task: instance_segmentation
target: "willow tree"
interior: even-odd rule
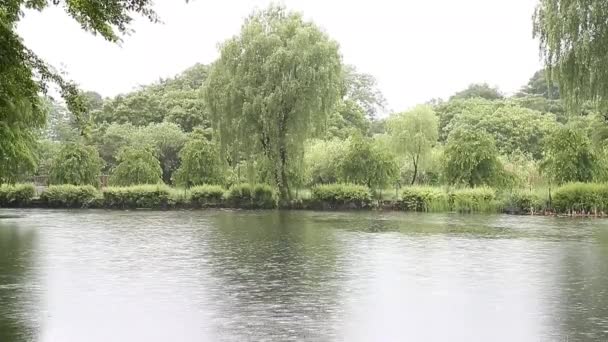
[[[0,6],[0,182],[13,181],[26,171],[33,169],[35,162],[33,155],[35,144],[34,132],[39,131],[45,124],[45,112],[40,100],[40,93],[45,93],[51,84],[57,85],[82,131],[85,124],[83,117],[88,108],[86,101],[74,84],[63,79],[61,75],[28,48],[16,31],[18,23],[24,14],[24,9],[31,9],[41,11],[50,6],[61,6],[84,30],[100,35],[109,41],[115,42],[120,40],[120,35],[129,31],[128,27],[134,14],[139,14],[154,22],[159,20],[151,8],[152,0],[106,0],[102,1],[90,0],[1,0]]]
[[[214,65],[207,81],[205,96],[223,147],[237,146],[240,154],[245,156],[260,155],[265,158],[270,172],[283,200],[290,198],[291,166],[298,164],[303,155],[304,140],[315,132],[315,128],[322,125],[335,102],[340,97],[342,74],[342,65],[337,43],[331,39],[313,23],[304,21],[301,14],[287,11],[284,7],[271,6],[265,10],[254,12],[245,22],[239,35],[228,40],[221,47],[221,55]]]
[[[540,0],[535,11],[534,20],[534,36],[539,38],[541,53],[552,79],[558,79],[560,90],[560,94],[570,108],[579,108],[582,103],[589,100],[596,102],[606,108],[608,104],[608,46],[608,5],[605,0]]]
[[[421,161],[430,155],[432,148],[437,144],[438,138],[438,121],[437,116],[434,111],[430,106],[422,105],[416,107],[409,111],[401,113],[389,118],[388,124],[392,145],[398,155],[404,156],[411,161],[414,169],[412,178],[411,185],[415,184],[417,177]]]

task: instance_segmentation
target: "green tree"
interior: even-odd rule
[[[305,156],[304,160],[306,173],[307,185],[326,184],[339,182],[341,177],[341,165],[342,159],[346,152],[348,147],[348,142],[340,139],[324,140],[315,140],[308,141],[305,151]]]
[[[187,140],[187,135],[176,124],[164,122],[157,124],[151,124],[145,127],[140,128],[134,135],[133,143],[137,146],[151,149],[159,160],[163,171],[162,176],[164,182],[170,184],[173,173],[179,165],[179,153],[184,146]]]
[[[500,175],[502,167],[498,158],[499,154],[494,140],[490,134],[479,130],[459,128],[451,133],[449,136],[444,153],[444,175],[448,184],[463,184],[471,187],[482,185],[495,185]]]
[[[534,16],[534,36],[540,40],[540,50],[551,78],[558,81],[561,95],[570,109],[580,107],[584,102],[589,100],[597,102],[605,107],[608,102],[608,74],[605,67],[608,62],[608,20],[608,7],[605,0],[539,0]]]
[[[446,128],[447,133],[460,127],[464,127],[469,130],[480,130],[491,134],[495,140],[500,152],[504,154],[510,154],[518,151],[530,154],[536,159],[542,158],[542,144],[544,137],[557,127],[554,116],[549,114],[543,115],[542,113],[518,106],[509,102],[504,102],[497,106],[487,105],[474,105],[456,114]]]
[[[312,23],[304,21],[300,14],[289,12],[281,7],[272,6],[265,10],[256,12],[247,19],[239,35],[222,44],[219,60],[215,63],[205,86],[205,94],[222,146],[230,145],[237,146],[244,156],[260,153],[268,162],[273,180],[278,188],[281,200],[291,197],[289,175],[290,165],[299,164],[303,154],[304,141],[315,131],[314,127],[322,125],[339,96],[342,80],[341,57],[338,51],[338,45]]]
[[[126,186],[142,184],[155,184],[162,183],[162,171],[159,160],[155,157],[151,151],[143,148],[134,148],[130,147],[122,150],[118,157],[118,166],[114,169],[109,181],[110,185],[117,186]]]
[[[372,189],[382,189],[397,179],[398,172],[398,168],[395,157],[385,145],[375,143],[373,139],[356,135],[351,138],[349,146],[341,161],[341,172],[343,181],[367,186]]]
[[[367,117],[364,109],[355,102],[351,100],[343,100],[338,103],[335,109],[329,117],[327,125],[326,136],[328,139],[337,138],[344,139],[358,132],[363,135],[368,135],[370,130],[371,122]]]
[[[386,100],[378,87],[375,77],[369,74],[358,72],[354,66],[350,65],[344,65],[344,77],[345,99],[353,102],[363,109],[368,119],[374,119],[380,111],[384,110],[386,106]]]
[[[215,144],[204,139],[191,139],[185,145],[179,154],[181,164],[173,176],[176,184],[187,187],[204,184],[224,184],[224,169],[220,157],[219,150]]]
[[[540,96],[546,99],[551,100],[558,100],[560,97],[559,92],[559,88],[555,85],[550,82],[546,77],[546,70],[540,70],[535,72],[526,85],[521,88],[519,92],[515,94],[515,97]]]
[[[591,142],[585,133],[579,130],[568,127],[561,127],[553,132],[548,138],[545,145],[545,158],[541,166],[543,171],[548,175],[553,182],[560,184],[577,181],[584,182],[592,181],[593,177],[596,159],[591,147]]]
[[[439,139],[441,142],[445,142],[450,132],[454,130],[458,120],[454,119],[467,113],[477,113],[476,116],[483,117],[492,115],[497,109],[504,105],[504,101],[492,101],[481,98],[473,98],[469,99],[456,99],[441,103],[434,108],[439,118]]]
[[[52,161],[49,176],[49,184],[56,184],[91,185],[99,186],[101,171],[103,165],[103,161],[95,148],[91,146],[87,146],[77,143],[66,143]]]
[[[125,124],[120,124],[115,123],[108,125],[106,124],[98,126],[93,131],[91,135],[91,139],[98,150],[101,157],[105,162],[106,166],[106,171],[111,170],[118,165],[117,157],[120,151],[127,146],[133,146],[135,139],[135,135],[138,131],[138,128],[129,123]]]
[[[145,86],[138,90],[127,94],[117,96],[104,102],[102,107],[93,111],[92,116],[95,123],[100,124],[105,122],[110,123],[130,123],[136,126],[146,126],[153,123],[159,123],[165,121],[177,124],[186,132],[190,132],[197,126],[209,126],[207,110],[202,95],[201,89],[210,69],[207,65],[197,64],[173,78],[165,79],[150,85]]]
[[[430,106],[421,105],[416,107],[409,111],[397,114],[389,118],[388,127],[392,145],[398,155],[404,156],[412,162],[413,168],[413,175],[411,181],[411,185],[415,184],[421,162],[428,156],[438,140],[438,120],[436,114]]]
[[[58,85],[62,96],[65,100],[71,113],[75,115],[77,122],[87,109],[86,103],[74,84],[66,81],[51,67],[24,45],[23,41],[16,32],[17,25],[24,13],[23,9],[32,9],[40,11],[52,5],[61,5],[71,17],[77,21],[83,29],[100,35],[110,41],[119,41],[119,35],[126,32],[134,14],[140,14],[152,21],[157,21],[157,16],[150,7],[151,0],[122,0],[94,1],[68,0],[61,1],[27,0],[5,0],[0,3],[0,45],[2,49],[0,56],[0,127],[0,137],[3,141],[0,145],[0,182],[13,180],[20,174],[34,168],[35,132],[43,127],[46,120],[45,113],[39,97],[40,92],[46,93],[50,82]]]
[[[482,98],[488,100],[499,100],[504,98],[504,96],[497,88],[489,86],[487,83],[476,84],[471,84],[465,89],[456,93],[450,97],[450,100],[461,99]]]

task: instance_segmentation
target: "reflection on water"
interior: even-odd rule
[[[323,340],[372,341],[595,341],[608,339],[608,227],[604,220],[574,220],[540,217],[443,215],[365,212],[338,213],[257,211],[131,212],[107,211],[60,211],[22,210],[23,218],[0,219],[0,341],[164,341]],[[0,214],[14,214],[18,212],[6,210]]]

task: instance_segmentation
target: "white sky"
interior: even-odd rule
[[[507,93],[517,91],[540,66],[537,42],[532,39],[532,16],[536,0],[337,0],[287,0],[282,2],[290,9],[303,12],[305,17],[312,20],[340,44],[345,63],[353,64],[361,71],[374,75],[392,110],[400,111],[435,97],[446,97],[474,82],[487,82]],[[50,8],[41,13],[27,12],[18,29],[28,46],[53,65],[65,70],[84,90],[94,90],[105,96],[113,96],[165,77],[173,76],[195,63],[210,63],[218,56],[217,44],[238,33],[243,20],[253,9],[266,7],[270,0],[194,0],[188,4],[180,0],[155,0],[155,7],[165,24],[151,24],[139,18],[132,26],[136,33],[124,38],[124,42],[119,46],[85,32],[59,8]]]

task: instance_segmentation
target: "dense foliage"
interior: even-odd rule
[[[103,163],[96,149],[90,146],[74,143],[68,143],[63,146],[52,162],[49,175],[49,184],[56,184],[87,185],[99,186],[101,171]]]
[[[119,163],[113,172],[109,180],[111,185],[116,186],[124,186],[142,184],[155,184],[162,183],[162,169],[158,160],[149,150],[140,148],[124,148],[117,159]]]
[[[175,184],[186,187],[205,184],[224,184],[224,171],[217,146],[213,143],[202,139],[193,139],[187,142],[179,154],[180,160],[180,167],[174,175]]]
[[[501,167],[495,142],[491,135],[483,131],[459,129],[450,134],[445,151],[444,171],[446,180],[448,184],[460,184],[469,186],[488,185],[494,184],[500,175]]]
[[[571,107],[579,107],[586,101],[590,100],[599,102],[605,109],[608,102],[608,74],[605,67],[608,60],[608,7],[605,0],[540,0],[534,15],[534,34],[540,41],[541,52],[549,71],[559,83],[560,93]]]

